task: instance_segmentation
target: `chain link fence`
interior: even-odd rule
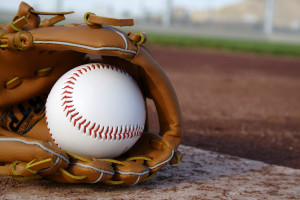
[[[78,14],[68,17],[65,23],[72,22],[83,22],[82,17],[83,13],[87,11],[91,11],[99,15],[110,17],[125,18],[131,17],[135,19],[136,29],[174,34],[182,34],[199,35],[217,37],[248,38],[253,39],[269,39],[280,40],[300,41],[300,0],[191,0],[187,1],[183,0],[133,0],[129,3],[122,0],[107,1],[103,0],[51,0],[47,1],[30,0],[26,1],[37,10],[56,11],[65,11],[74,10]],[[10,0],[11,9],[8,9],[7,0],[0,0],[0,22],[9,22],[14,15],[20,2],[15,0]]]

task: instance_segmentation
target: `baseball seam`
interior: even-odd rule
[[[132,79],[130,75],[122,70],[114,66],[105,64],[92,64],[83,66],[79,69],[74,72],[67,78],[63,88],[61,102],[62,100],[62,107],[63,111],[74,127],[77,127],[82,133],[87,134],[92,137],[100,139],[122,140],[124,139],[136,137],[140,137],[143,131],[144,127],[143,125],[136,124],[130,125],[114,126],[116,127],[110,126],[104,126],[95,122],[93,122],[85,118],[83,114],[76,110],[76,106],[73,103],[73,96],[72,96],[77,80],[86,73],[95,70],[107,69],[117,71],[123,74]],[[50,128],[48,128],[51,136],[55,143],[55,139],[51,133]]]

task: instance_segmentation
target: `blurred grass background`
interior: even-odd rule
[[[102,16],[121,18],[134,18],[136,26],[125,29],[125,32],[132,31],[146,31],[148,38],[147,45],[157,45],[168,47],[221,50],[226,51],[285,56],[300,57],[300,0],[196,0],[185,1],[181,0],[147,0],[143,1],[133,0],[131,6],[120,0],[112,2],[107,2],[103,0],[87,0],[86,4],[79,0],[51,0],[47,1],[29,0],[24,0],[37,10],[44,11],[65,11],[74,10],[75,14],[67,16],[67,20],[62,23],[83,23],[83,16],[85,12],[90,11]],[[10,4],[6,4],[4,0],[0,0],[1,5],[0,10],[0,23],[8,23],[13,17],[21,0],[11,0]]]
[[[190,48],[201,49],[225,50],[228,51],[243,52],[259,54],[280,55],[284,56],[288,56],[299,57],[300,55],[300,46],[296,44],[281,43],[262,41],[241,40],[237,39],[225,39],[204,37],[200,37],[184,35],[173,35],[163,34],[151,33],[146,35],[149,37],[147,43],[151,45],[158,45],[166,47]]]

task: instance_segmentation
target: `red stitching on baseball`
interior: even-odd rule
[[[86,133],[86,130],[88,126],[89,126],[91,122],[89,121],[84,127],[84,133]]]
[[[72,115],[71,114],[70,120],[72,121],[73,118],[79,114],[79,112],[76,113]],[[74,125],[75,127],[75,124]]]
[[[132,129],[130,125],[128,132],[126,132],[127,137],[129,138],[130,136],[131,129]]]
[[[74,88],[68,85],[63,88],[64,89],[74,89]]]
[[[54,144],[56,144],[60,149],[60,145],[59,145],[56,143],[54,138],[52,137],[53,135],[54,134],[50,133],[50,129],[48,129],[49,131],[49,133],[51,137]]]
[[[66,114],[67,118],[69,114],[75,111],[75,109],[71,110],[68,110],[67,112],[67,116]]]
[[[134,127],[134,131],[132,133],[131,138],[135,136],[136,131],[136,127]]]
[[[77,121],[79,121],[82,117],[81,115],[80,117],[75,119],[74,122],[74,126],[76,126]],[[76,116],[78,114],[77,112]]]
[[[107,138],[108,130],[109,132],[109,127],[107,127],[105,134],[105,138]]]
[[[60,147],[57,143],[56,143],[54,138],[52,137],[53,135],[50,131],[50,129],[48,127],[49,135],[50,135],[53,142],[53,143],[57,145],[57,147],[61,148]]]
[[[98,125],[98,126],[94,132],[94,137],[96,138],[97,137],[97,133],[100,128],[100,125]]]
[[[92,130],[95,128],[96,124],[94,122],[93,126],[89,129],[89,134],[92,135]]]
[[[65,82],[73,85],[74,85],[74,82],[70,81]]]
[[[81,77],[76,73],[74,72],[73,74],[78,77]]]
[[[77,79],[76,78],[72,76],[73,77],[69,77],[69,79],[71,79],[75,81],[77,81]]]
[[[98,135],[101,140],[102,138],[109,139],[123,139],[135,137],[141,135],[143,130],[143,126],[137,125],[131,125],[122,127],[123,126],[116,127],[102,126],[99,124],[94,123],[89,129],[89,126],[93,123],[82,117],[79,112],[74,113],[76,109],[73,104],[72,96],[69,94],[73,94],[74,87],[77,80],[79,78],[86,72],[99,69],[108,69],[118,71],[122,73],[130,78],[132,78],[131,76],[121,69],[117,67],[111,65],[103,64],[90,64],[92,65],[87,65],[79,69],[67,78],[71,80],[67,81],[62,93],[63,96],[61,100],[64,100],[62,105],[64,108],[64,112],[66,112],[66,117],[69,117],[71,123],[73,121],[74,127],[79,121],[78,129],[83,131],[84,133],[88,132],[91,136],[93,135],[96,139]]]
[[[64,106],[66,104],[74,102],[71,100],[69,101],[63,101],[65,102],[61,105]]]
[[[69,99],[73,97],[69,96],[65,95],[66,96],[63,96],[61,100],[65,99]]]
[[[99,133],[99,137],[102,138],[102,134],[104,130],[104,125]]]
[[[111,132],[109,134],[110,138],[112,138],[112,133],[114,132],[114,128],[112,126]]]
[[[66,90],[61,94],[72,94],[72,92],[71,92],[67,90]]]
[[[77,128],[81,129],[81,127],[86,121],[86,119],[83,119],[85,120],[79,123],[79,127]]]
[[[87,69],[83,67],[80,69],[83,69],[86,73],[87,71]]]
[[[66,105],[64,109],[65,112],[67,110],[65,109],[71,108],[75,105]],[[69,111],[68,110],[68,112],[69,112]]]

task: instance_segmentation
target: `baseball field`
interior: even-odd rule
[[[209,50],[182,50],[174,48],[161,48],[153,47],[152,52],[168,73],[176,89],[181,105],[184,124],[184,135],[183,144],[190,145],[195,147],[261,161],[272,164],[282,165],[300,169],[300,58],[294,57],[249,53]]]
[[[150,181],[131,187],[114,187],[84,184],[80,185],[69,185],[53,183],[46,181],[19,182],[6,177],[0,178],[0,195],[5,199],[102,199],[240,199],[300,199],[300,100],[300,48],[296,45],[255,45],[255,50],[241,46],[254,45],[248,41],[239,47],[231,44],[221,48],[209,45],[204,48],[199,48],[193,42],[190,49],[187,44],[177,45],[171,45],[152,37],[148,47],[153,55],[163,67],[174,86],[180,102],[183,120],[183,140],[181,150],[184,156],[181,164],[167,167]],[[158,130],[154,107],[149,114],[151,118],[152,130]]]

